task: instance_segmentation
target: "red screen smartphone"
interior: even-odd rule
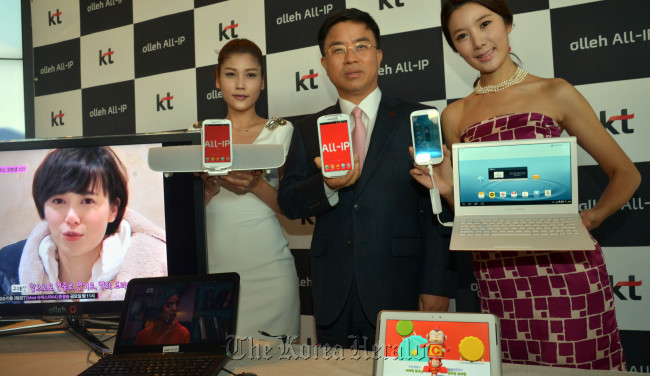
[[[203,160],[203,166],[207,169],[213,169],[220,170],[228,168],[232,166],[232,126],[230,121],[226,119],[212,119],[203,121],[202,132]]]
[[[353,169],[354,166],[353,153],[349,125],[349,116],[344,114],[333,114],[319,117],[317,123],[319,137],[322,167],[322,172],[325,177],[338,177],[346,175],[349,170]]]

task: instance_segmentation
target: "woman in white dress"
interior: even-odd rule
[[[273,335],[298,336],[300,315],[297,274],[293,258],[276,216],[280,211],[277,201],[277,189],[282,169],[268,170],[234,171],[225,176],[213,177],[204,176],[206,203],[206,219],[209,272],[238,272],[241,278],[241,286],[236,335],[268,339],[260,331]],[[292,124],[283,119],[263,119],[255,112],[255,104],[264,86],[264,75],[261,50],[252,42],[245,39],[237,39],[229,42],[221,49],[215,74],[216,87],[220,89],[228,110],[226,118],[231,120],[233,130],[232,139],[234,144],[283,144],[286,156],[293,129]]]

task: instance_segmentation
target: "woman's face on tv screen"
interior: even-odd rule
[[[52,196],[44,203],[44,213],[53,241],[57,245],[60,256],[69,257],[87,256],[91,253],[99,255],[108,223],[113,222],[117,216],[118,206],[110,203],[108,196],[99,185],[81,194],[68,192]]]

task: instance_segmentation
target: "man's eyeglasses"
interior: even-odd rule
[[[363,42],[358,42],[352,46],[346,47],[342,45],[337,45],[330,47],[327,51],[329,55],[340,57],[347,55],[347,50],[350,49],[355,55],[360,56],[367,56],[371,49],[371,47],[377,47],[369,43]]]

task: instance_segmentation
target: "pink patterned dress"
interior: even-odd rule
[[[492,313],[499,317],[502,335],[503,362],[591,369],[610,369],[625,370],[625,362],[615,315],[613,293],[604,261],[602,250],[598,244],[595,251],[552,252],[514,251],[473,251],[473,266],[478,285],[478,293],[482,312]],[[560,137],[561,130],[550,117],[535,112],[500,116],[472,125],[460,135],[461,142],[474,142],[518,139]]]

